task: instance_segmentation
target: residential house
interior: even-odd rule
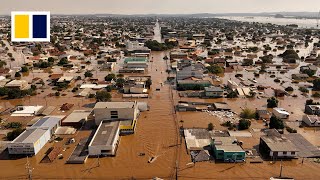
[[[311,115],[320,115],[320,105],[306,105],[305,108],[305,113]]]
[[[292,79],[297,80],[305,80],[309,78],[310,77],[306,74],[292,74]]]
[[[259,119],[263,119],[268,120],[270,119],[272,114],[267,110],[256,110],[257,116],[258,114]]]
[[[234,138],[230,137],[213,137],[213,140],[211,144],[213,148],[214,155],[216,160],[220,160],[226,162],[241,162],[245,161],[245,152],[237,143]]]
[[[277,130],[273,129],[268,129],[270,130],[266,130],[265,135],[261,136],[260,139],[259,149],[261,153],[270,158],[294,158],[297,156],[298,150],[294,144],[288,139],[281,135]]]
[[[286,109],[280,108],[273,108],[272,113],[275,117],[282,119],[286,119],[289,118],[290,113],[285,110]]]
[[[302,117],[302,121],[307,125],[311,127],[319,127],[320,125],[320,117],[316,115],[305,115]]]
[[[27,81],[23,80],[15,80],[11,81],[4,86],[11,89],[16,89],[23,90],[28,89],[30,87]]]
[[[214,86],[209,86],[211,87],[206,87],[204,88],[205,96],[207,97],[218,98],[223,96],[224,90],[222,88]]]
[[[182,80],[193,77],[199,79],[203,79],[204,70],[201,66],[201,68],[196,68],[195,66],[191,65],[192,66],[188,66],[181,69],[177,70],[176,79],[178,80]]]

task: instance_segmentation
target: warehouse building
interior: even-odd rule
[[[88,147],[89,152],[89,156],[115,156],[119,141],[120,123],[119,121],[111,121],[113,122],[107,121],[101,121],[99,126],[95,134]]]
[[[34,124],[30,127],[26,127],[28,128],[14,140],[12,142],[8,143],[8,148],[9,154],[16,155],[20,154],[31,155],[36,155],[45,145],[51,138],[54,134],[56,130],[60,125],[61,119],[61,117],[53,117],[49,116],[43,118],[39,120]]]
[[[137,101],[133,102],[97,102],[94,108],[95,121],[96,125],[99,125],[103,120],[112,121],[116,120],[120,121],[125,120],[136,120],[138,116],[140,111],[139,111]]]

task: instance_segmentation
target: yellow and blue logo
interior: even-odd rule
[[[11,12],[11,41],[14,42],[31,42],[35,41],[40,42],[50,42],[50,12],[44,11],[46,12],[40,11],[14,11],[16,12]]]

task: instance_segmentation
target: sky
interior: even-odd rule
[[[178,14],[201,13],[248,13],[271,12],[280,12],[284,11],[289,12],[318,12],[320,9],[320,0],[0,0],[0,14],[10,14],[11,11],[51,11],[52,14],[97,14],[101,13],[110,14]]]

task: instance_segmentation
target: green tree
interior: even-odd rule
[[[0,68],[2,68],[8,64],[4,61],[0,60]]]
[[[12,141],[21,134],[24,130],[25,129],[18,128],[16,129],[15,129],[12,131],[6,134],[8,135],[6,137],[8,141]]]
[[[294,90],[293,87],[289,86],[290,87],[285,88],[285,91],[290,92]]]
[[[116,79],[116,75],[112,73],[110,74],[108,74],[107,77],[106,75],[104,79],[106,80],[104,81],[108,81],[115,80]]]
[[[56,91],[55,94],[55,96],[60,96],[60,92],[58,91]]]
[[[278,118],[274,116],[273,115],[270,119],[269,128],[272,129],[284,129],[284,125],[283,120]]]
[[[214,129],[214,125],[211,123],[209,123],[207,129],[209,130],[207,131],[212,131]]]
[[[277,98],[273,97],[272,97],[268,99],[267,102],[267,107],[269,108],[273,108],[278,107],[278,102],[279,102]]]
[[[53,57],[49,57],[48,60],[48,62],[53,63],[54,63],[55,59]]]
[[[61,66],[65,65],[69,63],[68,59],[65,57],[61,59],[58,63],[59,66]]]
[[[19,122],[11,122],[7,124],[6,123],[5,128],[9,129],[13,128],[14,129],[23,127],[21,126],[23,125]]]
[[[123,88],[125,81],[123,78],[118,78],[116,82],[116,86],[119,88]]]
[[[84,74],[85,77],[92,77],[93,75],[94,74],[90,71],[86,71]]]
[[[152,85],[152,81],[151,78],[148,78],[146,82],[146,88],[150,89],[151,85]]]
[[[250,120],[242,119],[240,120],[239,121],[238,129],[241,130],[243,130],[248,129],[251,125],[251,121]]]
[[[28,72],[29,70],[27,66],[23,66],[22,68],[21,66],[21,72]]]
[[[9,89],[5,87],[0,87],[0,96],[4,96],[8,94]]]
[[[316,78],[318,79],[314,79],[313,82],[313,90],[320,90],[320,78]]]
[[[15,74],[16,79],[17,78],[21,77],[21,73],[17,72]]]
[[[207,70],[211,73],[215,74],[219,74],[224,72],[224,70],[221,66],[214,64],[212,65],[207,67]]]
[[[302,72],[306,74],[310,77],[313,77],[311,76],[315,75],[316,71],[309,69],[307,69]]]
[[[125,76],[122,74],[117,74],[117,76],[115,77],[119,78],[123,78]]]
[[[110,101],[112,97],[110,93],[106,91],[98,91],[96,94],[96,101],[99,102],[106,102]]]

